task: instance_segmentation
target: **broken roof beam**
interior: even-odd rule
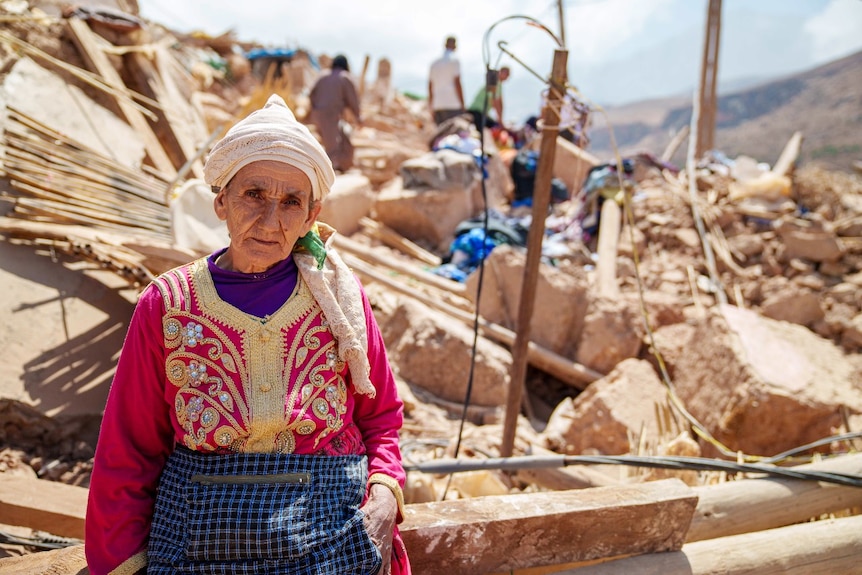
[[[78,48],[84,60],[100,74],[108,85],[122,92],[129,92],[120,75],[114,67],[100,45],[100,37],[90,29],[89,25],[82,19],[74,17],[67,20],[70,35]],[[168,179],[173,178],[177,172],[176,168],[168,156],[164,148],[142,112],[123,98],[116,98],[116,102],[126,119],[143,140],[146,151],[155,168]]]
[[[410,505],[400,528],[414,572],[480,575],[548,565],[562,565],[599,559],[681,549],[697,500],[694,492],[680,481],[675,479],[628,486],[599,487],[579,490],[493,496]]]

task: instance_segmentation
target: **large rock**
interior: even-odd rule
[[[343,235],[351,235],[360,230],[359,221],[370,214],[374,201],[374,197],[369,179],[364,175],[356,173],[346,173],[337,176],[329,194],[323,203],[318,220],[326,223],[334,228]]]
[[[398,374],[406,381],[429,391],[441,399],[461,403],[465,398],[470,370],[473,333],[470,328],[443,314],[432,310],[409,298],[396,298],[394,302],[382,303],[391,309],[376,312],[392,364],[397,367]],[[498,407],[505,405],[512,362],[511,354],[503,348],[487,340],[480,339],[477,346],[470,401],[470,405]]]
[[[667,392],[650,364],[644,360],[630,359],[619,364],[610,374],[594,382],[582,393],[573,399],[566,399],[557,406],[542,434],[548,448],[561,453],[576,454],[596,452],[606,455],[630,453],[629,437],[638,435],[643,430],[649,437],[658,438],[655,404],[666,404]]]
[[[845,251],[841,242],[832,230],[830,225],[817,222],[804,222],[798,219],[790,220],[785,219],[775,222],[775,228],[784,245],[786,259],[800,258],[818,262],[833,262],[839,260]]]
[[[530,339],[537,344],[566,357],[573,357],[576,343],[580,337],[587,308],[587,277],[580,267],[571,267],[564,270],[540,263],[540,271],[536,287],[536,295],[530,329]],[[481,315],[487,320],[514,330],[517,322],[526,257],[523,251],[504,244],[496,247],[486,259],[482,294],[478,305]],[[476,303],[479,271],[468,276],[466,294]]]
[[[677,359],[675,387],[684,405],[715,437],[731,450],[760,455],[772,455],[831,435],[842,423],[841,410],[847,408],[851,414],[862,412],[862,376],[835,345],[801,326],[762,317],[753,311],[722,305],[708,313],[698,325],[687,353]]]
[[[471,191],[464,188],[451,188],[444,190],[420,190],[405,189],[400,178],[396,178],[380,191],[373,206],[377,221],[400,233],[404,237],[434,251],[443,253],[448,252],[457,225],[473,215]]]
[[[638,356],[643,343],[642,338],[644,334],[643,321],[638,301],[630,298],[618,298],[598,297],[591,300],[588,312],[583,321],[583,328],[575,356],[576,361],[601,373],[608,373],[621,361]]]
[[[443,149],[427,153],[420,157],[409,159],[402,163],[400,167],[400,174],[403,180],[405,188],[416,189],[430,189],[443,190],[451,188],[469,188],[479,176],[479,171],[475,160],[472,155],[463,153],[448,149]]]

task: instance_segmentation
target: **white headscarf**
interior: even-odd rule
[[[272,160],[283,162],[299,168],[306,174],[311,183],[313,200],[319,201],[325,198],[334,182],[335,175],[331,162],[322,146],[305,125],[299,122],[281,97],[273,93],[264,107],[253,112],[232,127],[210,152],[204,167],[204,176],[207,184],[220,188],[226,185],[241,168],[255,161]]]

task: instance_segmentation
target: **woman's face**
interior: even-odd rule
[[[311,209],[312,188],[308,177],[298,168],[285,163],[271,160],[261,160],[244,166],[215,197],[214,208],[219,218],[225,221],[231,238],[229,249],[220,259],[219,265],[224,268],[245,273],[260,273],[288,257],[298,239],[310,231],[320,210],[320,201]]]

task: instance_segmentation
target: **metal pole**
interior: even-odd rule
[[[515,432],[522,401],[527,367],[527,351],[530,338],[530,325],[533,312],[542,246],[545,229],[544,225],[550,203],[552,174],[559,126],[559,111],[565,91],[566,79],[567,50],[556,49],[554,55],[548,98],[543,113],[542,140],[540,146],[540,153],[533,193],[532,219],[528,233],[525,272],[521,292],[516,336],[512,351],[513,363],[508,393],[501,449],[501,455],[507,457],[512,454]]]

